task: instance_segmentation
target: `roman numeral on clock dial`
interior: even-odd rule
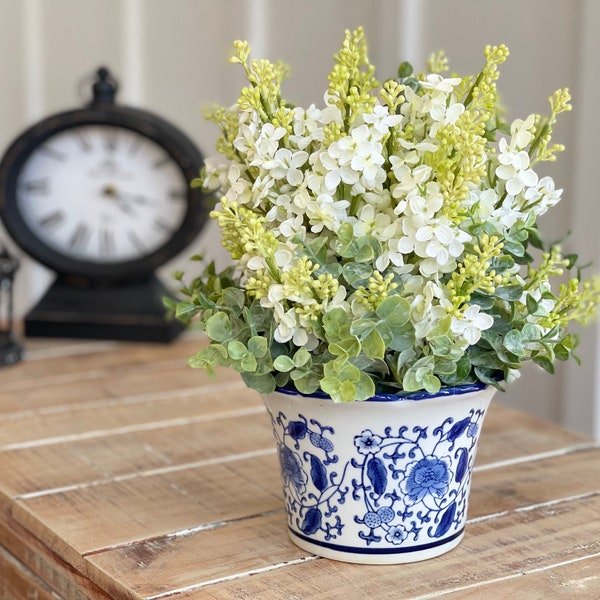
[[[146,250],[146,246],[134,230],[128,230],[127,236],[131,243],[138,253],[143,254]]]
[[[44,228],[48,229],[52,229],[57,227],[65,221],[65,215],[63,211],[59,210],[56,210],[44,216],[40,219],[39,224]]]
[[[104,144],[106,151],[112,153],[116,151],[118,143],[117,131],[110,128],[105,132],[104,139]]]
[[[92,149],[92,144],[89,135],[85,131],[77,130],[74,137],[77,145],[78,149],[89,153]]]
[[[23,182],[22,187],[23,191],[27,193],[44,194],[48,194],[50,190],[49,185],[49,180],[46,176],[45,178],[34,179]]]
[[[91,232],[90,228],[87,224],[83,223],[79,223],[74,230],[72,234],[69,239],[69,246],[73,249],[81,251],[87,245]]]
[[[110,256],[115,254],[115,242],[113,230],[105,229],[104,228],[99,230],[99,238],[100,250],[102,254]]]
[[[172,226],[169,221],[168,221],[164,218],[160,216],[154,217],[153,224],[155,228],[155,229],[167,232],[171,232],[172,230]]]

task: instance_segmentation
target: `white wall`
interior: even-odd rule
[[[421,68],[429,52],[444,48],[457,72],[474,72],[481,66],[484,45],[506,43],[512,54],[503,68],[499,88],[512,118],[546,110],[547,97],[558,87],[569,86],[573,92],[575,111],[562,120],[555,137],[569,148],[549,170],[561,188],[565,188],[564,200],[543,223],[549,241],[558,238],[568,229],[574,230],[571,248],[600,265],[600,245],[597,231],[600,209],[592,179],[598,153],[594,146],[600,135],[595,103],[600,93],[597,76],[600,47],[596,33],[600,20],[600,2],[593,0],[258,0],[0,0],[0,152],[26,126],[49,113],[82,105],[80,84],[100,65],[106,64],[121,81],[120,101],[153,110],[183,128],[206,154],[212,154],[217,129],[201,119],[201,107],[209,102],[233,103],[241,82],[240,70],[225,63],[234,38],[249,38],[257,54],[285,60],[292,66],[292,78],[285,87],[287,97],[299,103],[320,102],[333,55],[347,29],[363,24],[370,42],[370,54],[381,78],[393,75],[400,59],[408,59]],[[598,362],[598,330],[594,327],[585,332],[582,348],[583,367],[561,365],[553,378],[532,369],[498,400],[600,437],[600,412],[595,367]],[[48,284],[51,275],[21,255],[24,264],[16,282],[18,311],[23,315]],[[206,249],[220,257],[216,228],[210,226],[186,254]],[[186,263],[181,259],[166,267],[164,275]]]

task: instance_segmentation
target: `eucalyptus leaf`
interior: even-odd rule
[[[273,365],[275,369],[281,372],[287,372],[291,371],[294,367],[294,362],[289,356],[282,354],[273,361]]]
[[[175,315],[177,319],[184,320],[189,319],[195,315],[198,311],[198,307],[196,304],[189,302],[181,302],[176,305]]]
[[[350,333],[355,336],[361,340],[368,336],[371,332],[375,330],[377,326],[377,321],[371,319],[365,318],[359,318],[352,322],[350,326]]]
[[[513,285],[511,286],[505,286],[497,287],[493,295],[504,300],[513,301],[519,300],[522,294],[523,290],[522,286],[518,285]]]
[[[362,351],[369,357],[382,359],[385,354],[385,345],[381,336],[376,329],[375,329],[362,340]]]
[[[364,263],[372,261],[375,257],[375,253],[372,247],[368,244],[364,244],[359,248],[354,257],[358,263]]]
[[[257,363],[256,358],[252,354],[248,352],[241,358],[240,363],[240,367],[238,370],[241,372],[247,372],[256,373]]]
[[[385,321],[387,325],[393,329],[400,328],[407,323],[410,317],[410,303],[404,298],[398,295],[391,295],[383,300],[376,309],[376,313],[381,319]]]
[[[217,342],[223,342],[231,340],[233,337],[231,321],[226,313],[222,312],[217,312],[206,321],[206,332],[210,339]]]
[[[309,352],[304,348],[300,348],[295,352],[293,359],[293,363],[295,367],[299,368],[308,365],[310,366],[311,360],[311,356]]]
[[[261,336],[252,336],[248,341],[248,349],[258,360],[266,356],[269,350],[268,343],[267,339]]]
[[[229,356],[234,360],[240,360],[250,353],[244,344],[237,340],[231,340],[227,346],[227,351]]]
[[[351,336],[353,337],[348,337],[336,343],[329,344],[329,351],[333,354],[337,356],[352,357],[358,355],[361,349],[361,344],[355,336]]]
[[[401,79],[408,77],[413,73],[413,68],[412,66],[409,62],[405,61],[399,65],[398,70],[398,77]]]
[[[217,304],[208,298],[206,294],[202,290],[196,289],[191,294],[196,304],[202,308],[207,309],[215,309],[219,308]]]
[[[372,273],[371,267],[367,264],[363,264],[355,262],[346,262],[342,268],[342,274],[346,282],[350,285],[354,287],[365,284]]]
[[[306,373],[294,378],[294,385],[298,391],[304,394],[312,394],[318,390],[320,386],[320,382],[318,377],[311,373]]]
[[[349,327],[349,318],[347,313],[342,307],[337,307],[332,309],[323,316],[323,326],[330,339],[341,338]]]
[[[523,345],[521,334],[518,330],[512,330],[504,336],[503,343],[504,347],[510,352],[518,356],[525,354],[525,349]]]
[[[538,355],[533,358],[533,362],[544,369],[546,371],[551,374],[554,374],[554,365],[552,361],[546,356],[542,355]]]
[[[265,394],[274,392],[276,388],[275,378],[270,374],[257,375],[253,373],[243,372],[241,376],[245,384],[249,387],[261,393]]]
[[[503,250],[511,255],[515,257],[523,257],[525,254],[525,249],[523,245],[517,241],[507,240],[504,241],[504,245]]]
[[[539,304],[537,300],[530,294],[526,294],[526,303],[527,309],[529,313],[533,314],[537,313]]]
[[[243,290],[236,288],[230,287],[223,290],[222,297],[222,301],[223,305],[229,308],[236,316],[240,315],[245,304],[246,296]]]

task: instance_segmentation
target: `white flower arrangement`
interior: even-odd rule
[[[496,84],[499,66],[509,54],[505,46],[485,48],[486,63],[478,76],[444,77],[447,61],[441,52],[429,60],[427,73],[414,75],[409,64],[401,64],[397,78],[378,83],[368,60],[363,30],[347,33],[331,72],[323,108],[292,106],[281,97],[281,83],[288,71],[282,64],[250,59],[248,43],[237,41],[231,62],[242,64],[249,82],[232,108],[217,108],[208,116],[222,128],[217,146],[221,159],[208,159],[197,185],[220,195],[212,215],[235,264],[218,274],[213,264],[181,291],[187,297],[175,307],[179,319],[199,321],[210,341],[191,361],[192,366],[213,369],[217,364],[236,367],[248,385],[264,393],[288,385],[307,395],[319,389],[337,401],[364,400],[378,391],[438,391],[440,387],[479,381],[497,386],[514,378],[523,362],[530,359],[552,372],[554,360],[570,358],[577,338],[566,330],[572,320],[585,322],[596,308],[599,288],[594,279],[581,284],[579,274],[554,290],[550,280],[574,266],[574,257],[563,257],[557,245],[544,250],[535,222],[561,199],[551,177],[539,177],[534,168],[539,161],[553,160],[562,147],[549,141],[557,115],[571,108],[566,88],[552,94],[549,117],[534,115],[505,124],[499,111]]]

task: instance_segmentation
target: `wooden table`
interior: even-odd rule
[[[29,341],[27,361],[0,371],[0,598],[20,600],[138,598],[150,600],[237,599],[299,599],[501,598],[600,598],[600,446],[586,438],[494,404],[484,426],[475,473],[466,537],[458,548],[441,557],[405,566],[356,566],[314,557],[287,541],[277,462],[269,424],[259,395],[245,388],[236,374],[222,370],[215,379],[187,367],[186,358],[204,342],[189,336],[169,346],[109,342]]]

